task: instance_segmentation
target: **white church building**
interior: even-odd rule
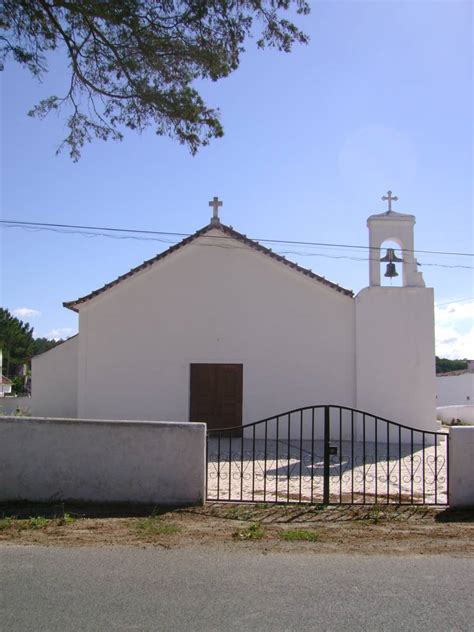
[[[32,408],[33,415],[104,419],[206,421],[209,428],[238,426],[307,405],[334,404],[358,409],[422,430],[437,431],[435,383],[433,289],[426,288],[414,255],[414,216],[391,211],[391,193],[388,211],[368,218],[370,254],[369,286],[356,294],[292,262],[220,222],[216,197],[210,204],[214,210],[210,223],[189,237],[97,290],[63,305],[79,315],[79,334],[32,360]],[[402,287],[381,286],[381,258],[393,264],[380,247],[389,240],[401,248]]]

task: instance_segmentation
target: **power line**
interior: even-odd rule
[[[132,229],[112,227],[90,226],[36,222],[31,222],[11,220],[0,220],[0,224],[4,225],[11,228],[20,227],[28,227],[46,230],[57,229],[75,229],[89,231],[105,231],[119,233],[124,233],[181,237],[183,238],[191,236],[193,233],[186,233],[159,231],[140,229]],[[317,242],[263,238],[250,238],[254,241],[269,243],[321,247],[341,248],[362,249],[367,250],[378,249],[373,247],[360,245]],[[455,256],[463,256],[474,257],[474,253],[467,253],[425,250],[414,250],[398,248],[400,252],[407,252],[427,254]],[[228,238],[224,235],[205,235],[208,237],[219,239]],[[103,234],[100,236],[108,236]]]
[[[450,301],[443,303],[436,303],[436,306],[439,307],[456,303],[466,302],[474,300],[474,297],[470,297],[470,298],[457,299],[457,300]]]
[[[20,225],[6,225],[5,228],[20,228],[27,231],[31,231],[35,232],[45,230],[61,234],[77,234],[89,238],[103,237],[112,239],[125,240],[150,241],[163,243],[169,246],[179,243],[178,241],[174,240],[165,239],[161,237],[144,237],[136,235],[110,234],[99,232],[94,232],[83,230],[77,230],[66,228],[54,228],[50,226],[34,226],[29,222],[28,226]],[[331,254],[320,252],[305,252],[294,250],[282,250],[278,249],[273,251],[281,256],[288,255],[295,255],[301,257],[321,257],[333,259],[344,259],[353,261],[364,262],[378,260],[370,257],[360,257],[338,254]],[[198,243],[197,245],[204,247],[235,248],[243,249],[243,246],[231,246],[227,243],[222,243],[225,240],[230,240],[227,236],[218,236],[206,235],[206,238],[211,237],[219,237],[221,243]],[[474,269],[473,266],[454,264],[455,265],[427,262],[416,261],[419,266],[425,266],[456,269]],[[175,234],[155,231],[158,234],[163,235],[165,234],[170,235]],[[325,244],[317,247],[331,247],[329,244]],[[352,249],[348,245],[347,249]]]

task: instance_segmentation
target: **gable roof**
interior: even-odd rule
[[[4,377],[1,373],[0,375],[1,379],[0,382],[1,384],[8,385],[12,385],[13,383],[10,379],[5,376]]]
[[[223,234],[236,240],[272,258],[310,278],[329,287],[334,290],[347,296],[352,298],[354,295],[353,291],[346,289],[303,267],[279,254],[275,253],[270,249],[263,246],[256,241],[252,240],[230,227],[219,222],[211,222],[211,223],[154,257],[146,261],[98,289],[84,296],[72,301],[63,302],[63,306],[74,311],[78,312],[78,306],[103,293],[126,279],[147,268],[194,241],[212,230],[220,230]]]

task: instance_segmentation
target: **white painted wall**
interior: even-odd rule
[[[436,421],[434,331],[434,313],[433,290],[428,288],[402,287],[370,287],[362,290],[356,297],[356,329],[357,335],[356,356],[357,408],[361,409],[409,426],[429,431],[436,431],[439,427]]]
[[[84,304],[80,308],[78,413],[80,417],[144,419],[189,419],[190,363],[243,363],[243,423],[250,422],[297,407],[325,402],[355,405],[354,353],[354,303],[352,299],[298,273],[235,240],[203,237],[197,241]]]
[[[22,411],[22,415],[30,415],[32,411],[33,405],[33,401],[32,397],[23,396],[19,397],[4,397],[0,402],[0,414],[5,415],[14,414],[18,410]]]
[[[449,437],[449,503],[451,507],[474,506],[474,426],[470,427],[454,427],[450,428]]]
[[[12,386],[11,384],[1,383],[1,380],[0,383],[0,398],[4,398],[4,397],[12,392]]]
[[[4,398],[5,394],[10,394],[12,391],[12,385],[10,384],[2,383],[2,378],[1,380],[2,375],[3,357],[3,353],[1,347],[0,350],[0,398]]]
[[[166,422],[110,421],[0,417],[0,501],[44,501],[121,502],[163,504],[203,504],[205,495],[205,424],[173,423]]]
[[[446,406],[437,408],[437,417],[443,421],[449,424],[454,420],[460,419],[461,421],[474,424],[474,405],[464,406],[458,405],[460,406],[454,405],[456,406]]]
[[[436,380],[437,398],[437,406],[466,405],[474,405],[474,373],[465,373],[460,375],[455,375],[437,376]]]
[[[34,414],[105,419],[189,419],[190,363],[243,363],[243,424],[301,407],[327,403],[359,408],[400,423],[430,431],[437,431],[435,400],[433,291],[425,288],[366,288],[355,300],[309,278],[216,230],[135,275],[79,306],[80,336],[34,360],[33,373]],[[77,368],[77,410],[74,374]]]
[[[32,388],[31,411],[35,416],[64,417],[77,417],[78,352],[78,336],[75,336],[46,352],[32,358]]]

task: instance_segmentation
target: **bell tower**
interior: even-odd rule
[[[362,289],[355,298],[356,316],[356,400],[358,409],[377,413],[381,416],[411,427],[416,419],[417,428],[429,431],[437,431],[435,387],[434,310],[433,289],[426,287],[414,253],[414,216],[393,211],[391,205],[395,198],[390,191],[382,199],[388,201],[388,210],[380,214],[371,215],[366,222],[369,230],[370,260],[369,266],[370,278],[369,287]],[[396,268],[402,272],[402,286],[387,286],[381,284],[381,265],[386,277],[398,276]],[[390,242],[394,242],[400,250],[397,256]],[[380,249],[388,241],[387,250]]]
[[[398,200],[397,196],[393,196],[389,190],[387,196],[383,196],[382,200],[388,200],[388,211],[383,213],[370,216],[367,221],[369,232],[370,257],[369,264],[369,283],[371,287],[381,285],[380,262],[385,261],[391,262],[399,260],[389,257],[394,253],[387,252],[386,256],[382,258],[381,245],[387,241],[392,241],[398,244],[402,252],[403,287],[425,287],[422,273],[417,270],[418,264],[414,254],[414,234],[415,216],[396,212],[391,209],[392,200]]]

